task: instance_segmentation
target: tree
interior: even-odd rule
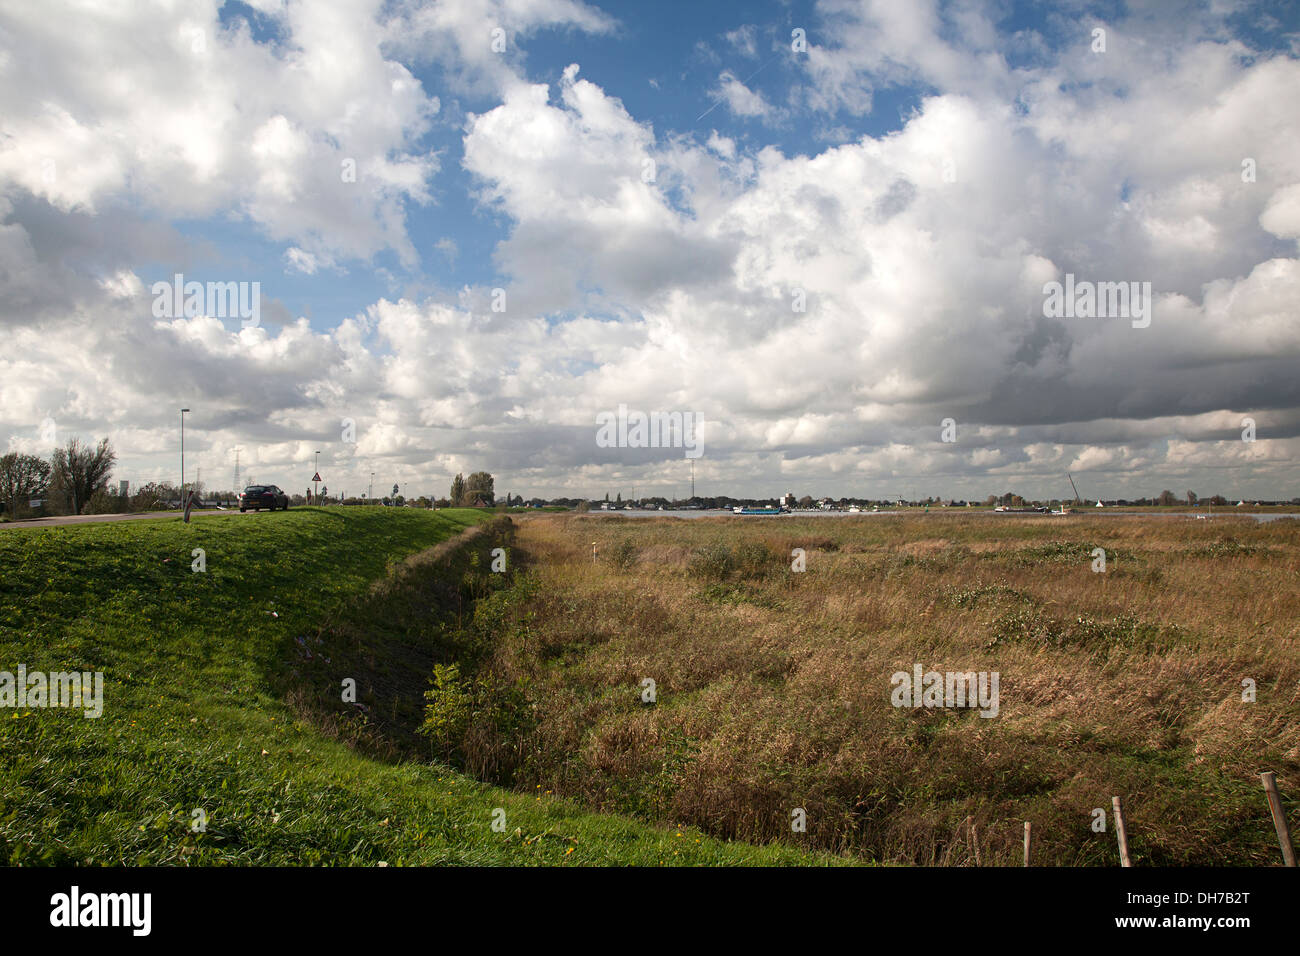
[[[1171,506],[1178,503],[1178,499],[1172,491],[1168,490],[1163,490],[1158,497],[1157,503],[1162,506]]]
[[[152,510],[179,496],[178,490],[168,483],[160,483],[150,482],[138,488],[131,500],[131,510],[136,512]]]
[[[116,456],[107,437],[103,438],[94,449],[82,445],[79,439],[72,437],[65,446],[55,450],[52,463],[52,476],[51,487],[66,500],[73,514],[80,514],[95,493],[107,487]]]
[[[1198,502],[1198,497],[1193,491],[1189,490],[1187,492],[1187,501],[1190,506],[1195,506]]]
[[[494,480],[490,473],[484,472],[475,472],[469,476],[466,485],[466,491],[467,503],[473,505],[481,499],[484,504],[490,506],[494,504],[495,495],[494,490]]]
[[[9,518],[15,517],[20,502],[43,496],[48,490],[51,474],[51,464],[36,456],[13,453],[0,457],[0,499],[7,504]]]
[[[451,507],[462,507],[465,505],[466,489],[466,484],[462,474],[458,474],[453,480],[450,488],[449,497]]]

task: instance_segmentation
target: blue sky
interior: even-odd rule
[[[567,28],[544,28],[527,37],[522,69],[531,81],[555,84],[568,64],[579,63],[582,75],[622,101],[630,114],[664,135],[682,135],[703,143],[714,130],[752,149],[773,146],[787,155],[806,155],[864,136],[879,138],[897,131],[936,87],[915,78],[889,79],[873,91],[873,108],[865,115],[842,109],[826,114],[793,110],[774,123],[733,113],[713,90],[719,70],[728,70],[769,101],[780,104],[791,84],[799,81],[790,35],[797,26],[807,30],[811,44],[832,42],[836,20],[809,2],[713,3],[673,0],[657,4],[614,3],[604,7],[619,23],[612,34],[593,35]],[[442,116],[419,145],[443,157],[444,169],[434,186],[433,203],[404,202],[408,228],[420,258],[417,268],[406,269],[391,252],[309,277],[293,270],[263,280],[263,291],[324,330],[380,298],[456,290],[464,286],[498,287],[510,279],[494,267],[493,250],[509,229],[509,220],[475,200],[476,182],[460,166],[464,115],[495,106],[492,97],[471,95],[443,101]],[[1022,2],[1000,5],[995,22],[1004,42],[1000,52],[1012,67],[1035,67],[1077,41],[1073,25],[1089,16],[1102,23],[1122,18],[1127,7],[1120,2],[1079,4],[1066,16],[1048,5]],[[215,248],[221,274],[250,279],[280,247],[250,223],[218,218],[182,224],[182,232]],[[1261,29],[1269,17],[1294,25],[1297,13],[1290,4],[1255,5],[1256,15],[1238,14],[1228,18],[1232,31],[1263,51],[1283,47],[1285,30]],[[227,29],[242,19],[260,42],[274,44],[281,35],[273,20],[242,3],[225,3],[218,13]],[[438,63],[411,69],[427,91],[438,96],[446,76]],[[151,264],[160,279],[170,275],[171,264]],[[1042,45],[1016,39],[1032,34]],[[437,246],[450,239],[456,251]],[[942,34],[954,37],[951,25]]]
[[[542,29],[527,37],[521,68],[531,81],[555,85],[568,64],[579,63],[582,76],[620,99],[630,114],[662,135],[684,135],[702,144],[714,130],[753,149],[772,145],[788,155],[813,154],[826,146],[863,135],[878,137],[898,130],[931,86],[906,82],[876,91],[873,111],[861,116],[842,111],[827,116],[793,110],[776,125],[732,113],[713,91],[719,71],[728,70],[765,97],[779,103],[796,74],[790,32],[800,24],[817,44],[823,21],[809,3],[702,4],[677,0],[660,4],[611,4],[605,9],[619,21],[612,34],[592,35],[565,28]],[[408,230],[421,259],[416,268],[406,269],[391,252],[309,276],[291,269],[263,278],[263,293],[284,303],[292,313],[311,316],[314,328],[325,330],[382,297],[454,291],[466,286],[495,287],[509,282],[492,261],[496,244],[509,233],[510,221],[476,200],[476,181],[460,167],[465,114],[494,107],[493,97],[466,95],[443,100],[439,118],[420,146],[442,157],[443,170],[433,185],[434,201],[428,204],[404,202]],[[284,244],[272,241],[254,224],[221,217],[181,224],[182,233],[214,249],[212,267],[224,277],[243,279],[265,274],[259,264],[275,258]],[[280,35],[268,18],[242,3],[226,3],[220,10],[221,23],[229,29],[242,19],[260,42],[274,44]],[[433,96],[445,90],[445,75],[440,63],[413,65],[412,72]],[[1032,6],[1021,5],[1004,22],[1013,33],[1029,25]],[[184,264],[153,263],[150,274],[164,280]],[[752,49],[727,35],[750,30]],[[454,254],[437,246],[444,239],[455,243]],[[201,280],[204,263],[199,263],[194,275]]]

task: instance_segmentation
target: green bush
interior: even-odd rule
[[[694,551],[688,565],[691,575],[709,580],[724,580],[734,570],[735,564],[731,549],[723,545],[716,544]]]
[[[434,668],[430,689],[423,694],[427,702],[419,732],[429,738],[436,756],[479,777],[491,777],[508,784],[523,751],[520,744],[536,725],[531,703],[524,686],[487,672],[470,677],[462,675],[458,665],[439,665]]]
[[[692,575],[706,580],[723,581],[733,576],[741,578],[760,578],[783,566],[783,558],[767,544],[754,542],[739,544],[734,549],[721,545],[712,545],[695,551],[687,565]]]
[[[618,571],[628,571],[636,561],[637,549],[630,538],[626,538],[610,551],[609,561]]]
[[[781,557],[766,544],[758,543],[747,543],[736,546],[734,563],[740,577],[751,578],[763,577],[783,563]]]
[[[474,696],[462,680],[458,666],[438,664],[434,668],[431,688],[424,693],[426,702],[423,722],[418,732],[429,737],[436,752],[447,760],[464,756],[460,751],[473,717]]]

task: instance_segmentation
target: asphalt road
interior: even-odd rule
[[[161,511],[131,514],[113,514],[70,516],[57,516],[0,523],[0,530],[51,527],[76,524],[138,520],[143,520],[183,516],[180,510],[173,511]],[[191,519],[214,516],[242,515],[236,508],[227,510],[206,509],[191,511]],[[246,517],[263,513],[251,510],[242,516]]]

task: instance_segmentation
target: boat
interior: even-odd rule
[[[737,506],[733,508],[733,513],[740,515],[778,515],[784,512],[778,507],[745,507]]]

